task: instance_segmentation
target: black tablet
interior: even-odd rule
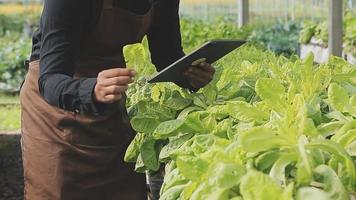
[[[241,40],[213,40],[206,43],[199,48],[193,52],[183,57],[164,69],[155,76],[148,81],[149,83],[162,82],[174,82],[178,81],[182,79],[182,73],[190,66],[199,64],[201,62],[206,62],[212,64],[223,57],[242,45],[247,41]]]

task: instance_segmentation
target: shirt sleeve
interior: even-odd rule
[[[156,0],[153,20],[149,31],[147,35],[150,49],[152,62],[156,67],[158,71],[160,71],[185,55],[182,46],[180,27],[179,6],[180,0]],[[184,79],[175,83],[179,86],[185,88],[195,91],[195,89],[190,85],[186,79]]]
[[[40,61],[40,67],[39,90],[44,99],[50,104],[69,111],[82,112],[93,114],[100,114],[103,109],[104,105],[95,103],[92,98],[93,90],[96,84],[96,78],[87,78],[73,79],[75,58],[78,52],[86,29],[85,25],[90,15],[90,4],[85,0],[44,0],[44,9],[41,18],[40,26],[41,34]]]

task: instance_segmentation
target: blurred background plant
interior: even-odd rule
[[[289,56],[297,53],[298,51],[299,43],[298,43],[300,28],[301,28],[300,23],[292,21],[278,21],[277,23],[270,25],[265,25],[254,30],[250,36],[249,35],[249,40],[258,44],[261,46],[278,54],[283,54]]]

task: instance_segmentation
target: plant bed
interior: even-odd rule
[[[348,62],[354,65],[356,65],[356,57],[351,54],[346,54]]]
[[[20,134],[0,134],[0,181],[0,199],[13,200],[23,200],[23,193],[24,183],[22,161],[21,155],[20,138]]]
[[[331,57],[327,64],[315,65],[311,54],[303,60],[293,56],[288,58],[246,46],[233,53],[216,65],[217,72],[214,80],[204,88],[195,93],[191,93],[172,84],[162,83],[154,85],[146,84],[144,80],[139,80],[129,88],[127,104],[132,126],[138,134],[126,151],[125,161],[136,163],[136,172],[157,172],[161,165],[165,165],[165,175],[161,192],[161,199],[222,199],[258,200],[279,199],[313,200],[316,196],[320,199],[351,199],[355,196],[356,176],[355,170],[356,142],[355,133],[356,129],[355,84],[354,80],[356,69],[339,57]],[[142,74],[138,68],[138,74]]]
[[[329,55],[329,51],[327,47],[326,47],[315,39],[313,38],[309,44],[301,44],[300,57],[303,59],[307,57],[310,52],[312,52],[314,55],[314,61],[317,63],[325,63],[328,61]]]

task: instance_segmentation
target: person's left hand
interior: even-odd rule
[[[215,73],[215,70],[209,63],[203,62],[201,64],[195,65],[190,66],[183,74],[187,79],[190,84],[193,88],[198,89],[202,88],[208,84],[212,81]]]

